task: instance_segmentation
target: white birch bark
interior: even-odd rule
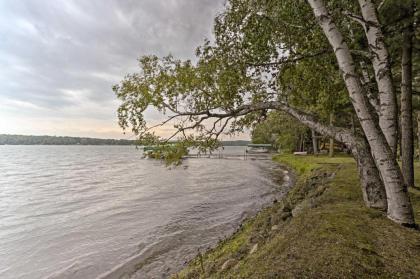
[[[413,36],[414,32],[412,23],[410,23],[403,31],[402,53],[401,66],[401,73],[402,77],[401,84],[401,153],[402,171],[405,182],[409,187],[414,185],[414,137],[412,107],[412,58]]]
[[[358,0],[364,21],[363,25],[370,50],[372,54],[372,63],[378,88],[380,105],[379,124],[391,149],[395,155],[397,154],[398,134],[398,110],[395,89],[392,80],[390,68],[390,58],[385,44],[381,26],[376,13],[376,8],[374,4],[371,0]]]
[[[362,192],[366,206],[385,211],[387,210],[387,205],[386,192],[378,170],[376,166],[370,151],[369,146],[365,139],[362,137],[355,136],[351,130],[325,125],[317,121],[310,115],[281,103],[276,102],[272,108],[284,111],[302,123],[318,133],[334,139],[346,145],[352,152],[357,164]]]
[[[379,126],[379,124],[367,97],[359,76],[356,71],[353,58],[343,36],[336,26],[323,1],[321,0],[308,0],[309,3],[319,24],[333,49],[335,54],[353,105],[371,150],[373,158],[382,178],[386,191],[388,208],[387,217],[397,223],[409,226],[415,225],[413,212],[406,185],[403,181],[401,171],[394,155],[393,151],[388,144],[386,139]]]
[[[370,103],[378,115],[379,117],[380,113],[381,109],[380,110],[380,105],[379,101],[377,97],[373,95],[372,91],[369,85],[370,79],[368,72],[368,71],[364,62],[360,62],[360,67],[362,71],[362,84],[364,87],[366,91],[368,99],[369,99]]]

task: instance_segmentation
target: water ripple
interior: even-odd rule
[[[139,151],[133,147],[99,146],[0,146],[0,278],[94,278],[98,276],[114,279],[123,274],[132,273],[132,278],[164,278],[177,269],[200,248],[212,246],[222,237],[232,232],[245,217],[253,214],[276,196],[285,192],[285,188],[279,186],[283,180],[283,172],[269,161],[192,159],[185,161],[186,168],[167,169],[158,162],[151,160],[142,160]],[[243,149],[228,149],[232,153],[243,154]]]

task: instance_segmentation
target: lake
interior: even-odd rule
[[[141,152],[132,146],[0,146],[0,278],[28,279],[45,278],[118,278],[135,270],[136,266],[141,268],[127,278],[167,278],[198,252],[215,245],[221,239],[232,233],[245,218],[254,214],[260,209],[285,193],[289,185],[280,166],[268,160],[245,160],[241,157],[234,159],[187,159],[180,167],[168,168],[158,161],[142,159]],[[226,147],[224,154],[243,154],[245,147]]]

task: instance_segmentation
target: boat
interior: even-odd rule
[[[273,149],[273,146],[270,144],[248,144],[246,149],[246,153],[251,154],[268,153]]]

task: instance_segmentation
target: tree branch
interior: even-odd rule
[[[327,50],[325,49],[314,53],[298,55],[298,56],[292,58],[288,57],[284,57],[277,61],[273,62],[264,63],[248,64],[250,66],[259,67],[263,67],[279,65],[283,64],[294,63],[303,60],[313,58],[327,54],[331,53],[331,50]]]
[[[356,15],[348,11],[343,11],[343,14],[347,16],[349,18],[355,21],[360,24],[364,27],[368,26],[368,22],[366,22],[363,18],[363,17]]]

